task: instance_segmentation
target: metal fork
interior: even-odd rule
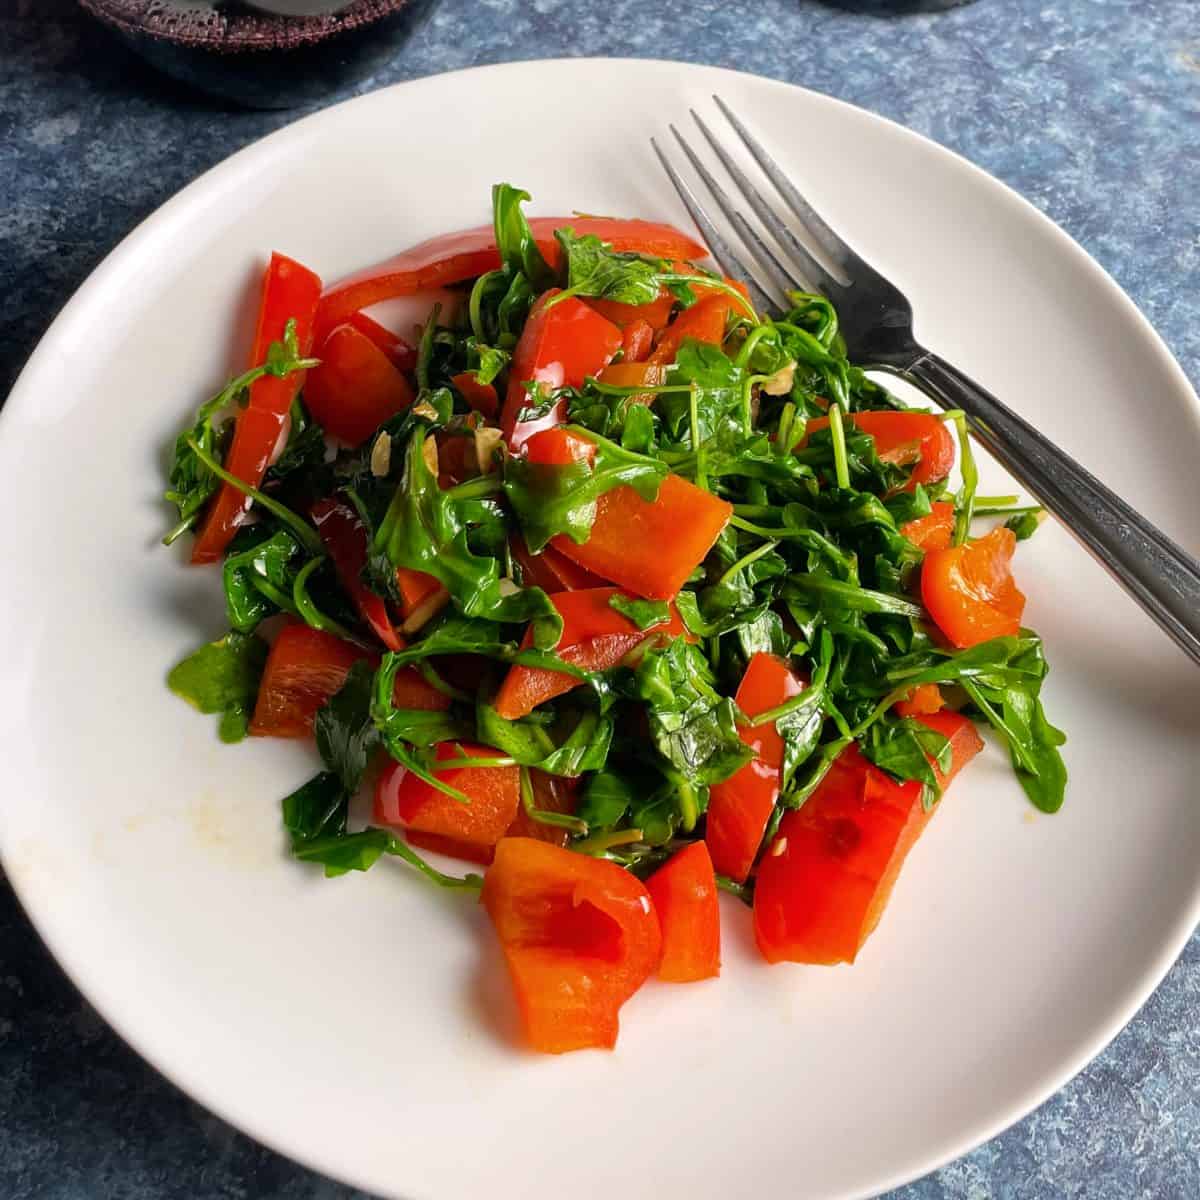
[[[785,311],[787,290],[818,290],[834,304],[850,361],[861,367],[887,371],[906,379],[944,409],[964,411],[973,436],[1058,518],[1193,660],[1200,664],[1200,563],[1036,429],[963,372],[918,343],[913,334],[911,305],[901,291],[859,256],[813,209],[769,154],[718,95],[715,103],[801,226],[842,277],[823,266],[756,187],[699,115],[690,110],[697,126],[774,243],[769,242],[736,206],[675,126],[669,128],[716,203],[762,270],[758,278],[739,257],[653,137],[651,144],[718,263],[727,274],[745,279],[759,311]]]

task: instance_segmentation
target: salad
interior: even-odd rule
[[[1038,696],[1048,668],[1039,636],[1020,625],[1025,600],[1010,571],[1015,544],[1035,532],[1042,512],[1011,497],[980,497],[963,415],[912,410],[846,360],[835,311],[821,295],[793,294],[785,315],[756,313],[744,285],[704,268],[705,248],[675,228],[636,219],[525,217],[526,193],[502,183],[493,189],[493,224],[431,239],[330,287],[300,263],[276,253],[265,273],[251,368],[204,404],[177,439],[166,496],[179,511],[166,543],[190,534],[192,563],[220,565],[230,632],[186,657],[168,676],[172,690],[219,721],[220,736],[313,739],[325,769],[281,802],[293,856],[336,877],[396,856],[439,886],[480,894],[502,944],[529,1045],[548,1053],[615,1044],[620,1006],[651,976],[683,983],[719,974],[721,889],[752,906],[754,939],[767,962],[851,963],[879,921],[902,863],[952,780],[983,747],[977,727],[990,725],[1008,750],[1016,776],[1039,810],[1057,811],[1067,784],[1058,732]],[[457,303],[434,308],[411,343],[367,315],[373,304],[435,288],[455,288]],[[373,823],[351,828],[350,799],[363,788],[373,795]],[[446,857],[486,868],[448,874]]]

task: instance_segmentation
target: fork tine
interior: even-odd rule
[[[692,108],[691,114],[696,124],[758,217],[780,244],[794,256],[803,275],[823,291],[840,290],[842,285],[811,253],[782,221],[748,177],[735,162],[698,113]],[[763,247],[777,266],[782,264],[764,243]],[[801,286],[795,282],[791,286]]]
[[[726,217],[735,227],[744,244],[750,249],[773,282],[784,292],[795,289],[806,290],[805,285],[788,270],[734,206],[727,194],[698,157],[673,123],[669,128],[687,157]]]
[[[867,266],[857,254],[821,217],[790,181],[779,166],[720,97],[714,94],[712,98],[777,190],[805,227],[826,251],[834,262],[850,274]]]
[[[752,303],[757,311],[764,312],[781,308],[781,299],[770,296],[762,287],[753,274],[737,256],[719,232],[690,188],[678,173],[659,145],[655,138],[651,137],[650,142],[663,167],[717,262],[728,275],[744,279],[749,289]]]

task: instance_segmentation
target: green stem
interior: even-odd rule
[[[392,837],[387,847],[387,853],[403,860],[440,886],[451,889],[478,891],[482,889],[484,881],[482,876],[470,873],[463,877],[451,876],[439,871],[426,861],[399,838]]]
[[[672,272],[659,274],[658,278],[661,283],[683,283],[691,285],[699,284],[705,288],[722,291],[734,298],[742,311],[742,315],[754,326],[762,325],[762,321],[751,305],[739,290],[721,279],[711,276],[688,275]]]
[[[734,563],[719,577],[718,586],[725,584],[737,576],[740,571],[755,561],[772,551],[779,544],[775,540],[763,543]]]
[[[550,826],[567,829],[574,836],[587,838],[589,828],[586,822],[570,814],[554,812],[537,808],[534,800],[531,777],[527,767],[522,766],[520,770],[520,796],[524,812],[532,821]]]
[[[324,556],[324,545],[315,529],[287,507],[229,472],[210,454],[197,444],[194,438],[188,437],[185,441],[204,465],[218,478],[245,494],[254,502],[259,504],[291,529],[310,553],[319,556]]]
[[[610,849],[639,842],[643,839],[643,831],[639,829],[630,829],[594,834],[585,839],[572,844],[571,850],[594,856],[603,856]]]
[[[470,702],[473,698],[462,690],[457,688],[445,681],[428,660],[422,659],[416,662],[416,666],[423,679],[432,687],[441,693],[461,702]]]
[[[772,332],[772,326],[768,324],[761,324],[750,331],[739,350],[734,360],[736,366],[743,369],[747,364],[757,343]]]
[[[974,507],[972,517],[999,516],[1013,516],[1039,512],[1043,511],[1043,506],[1035,504],[1030,505],[1006,507],[1002,506],[978,505]]]
[[[976,500],[975,495],[978,484],[978,473],[970,441],[965,413],[959,409],[944,413],[945,419],[953,421],[956,427],[960,449],[960,469],[962,485],[956,498],[956,518],[953,545],[962,545],[969,535]]]
[[[298,572],[293,583],[292,600],[296,611],[310,628],[330,633],[357,644],[364,644],[356,634],[334,619],[323,614],[312,601],[307,592],[308,579],[326,560],[322,557],[310,559]]]
[[[703,462],[703,445],[699,436],[698,393],[698,384],[693,381],[689,390],[689,412],[692,448],[696,454],[695,473],[695,483],[699,487],[707,491],[707,482]]]
[[[835,468],[835,477],[838,488],[844,490],[849,488],[850,482],[845,433],[840,404],[835,403],[829,407],[829,427],[831,436]]]

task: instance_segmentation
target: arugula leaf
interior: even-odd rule
[[[369,827],[359,832],[311,839],[300,844],[293,852],[297,859],[324,865],[326,878],[332,878],[353,871],[367,871],[385,854],[401,858],[438,886],[454,890],[478,891],[483,885],[483,877],[472,873],[462,877],[447,875],[434,868],[403,841],[386,830],[375,827]]]
[[[708,443],[729,425],[743,426],[748,409],[745,371],[716,346],[689,338],[680,345],[668,382],[674,387],[687,385],[690,390],[665,392],[657,396],[655,406],[672,438],[678,442],[685,442],[694,450],[698,447],[692,442],[691,411],[694,402],[696,413],[696,432],[700,443]]]
[[[474,554],[470,549],[460,501],[456,501],[454,490],[442,491],[424,456],[425,429],[418,426],[410,435],[405,458],[404,476],[374,537],[369,565],[372,577],[383,587],[394,587],[396,566],[430,573],[444,585],[461,614],[496,622],[532,622],[534,646],[542,650],[556,645],[562,633],[562,618],[539,587],[506,592],[500,588],[499,560]]]
[[[634,802],[638,791],[634,780],[623,773],[607,768],[591,776],[586,785],[575,814],[586,823],[590,830],[607,830],[616,827]]]
[[[352,666],[342,686],[317,713],[314,723],[314,734],[318,750],[326,766],[337,775],[347,793],[356,791],[380,742],[380,733],[375,724],[371,710],[374,672],[367,661],[359,661]]]
[[[579,296],[604,299],[632,305],[650,304],[658,298],[660,290],[659,276],[664,266],[661,260],[652,260],[637,254],[616,252],[596,235],[576,236],[572,227],[555,230],[555,236],[561,246],[567,267],[566,289],[547,303],[554,304],[569,296]]]
[[[884,718],[873,724],[860,744],[863,755],[871,762],[902,782],[914,780],[922,784],[922,804],[927,811],[942,793],[933,764],[944,772],[950,768],[950,742],[945,736],[911,718],[897,719]]]
[[[555,277],[538,247],[521,207],[522,203],[531,200],[531,194],[506,183],[493,185],[492,194],[494,231],[503,266],[513,275],[521,274],[538,293],[554,285]]]
[[[1033,536],[1041,526],[1045,516],[1045,510],[1039,508],[1016,514],[1010,517],[1005,521],[1004,526],[1015,534],[1018,541],[1026,540]]]
[[[349,795],[337,774],[332,772],[322,772],[283,799],[282,804],[284,826],[290,834],[292,848],[294,852],[304,844],[318,838],[342,837],[346,830]]]
[[[651,501],[657,497],[659,487],[669,472],[665,463],[629,451],[607,439],[572,426],[564,426],[566,430],[583,434],[596,445],[594,464],[576,463],[560,465],[532,463],[525,457],[509,456],[504,464],[504,491],[520,523],[523,535],[531,553],[539,554],[553,536],[564,534],[580,545],[586,541],[595,518],[597,497],[618,486],[631,486],[644,499]]]
[[[283,528],[272,532],[268,526],[260,524],[239,530],[223,563],[223,582],[228,620],[233,630],[245,633],[252,632],[262,620],[278,611],[296,612],[291,597],[295,573],[293,563],[300,548],[295,538]]]
[[[266,483],[274,483],[292,476],[311,472],[324,464],[326,453],[325,433],[321,426],[312,419],[301,399],[297,397],[292,403],[290,411],[290,428],[287,442],[282,453],[276,462],[269,466],[264,478]]]
[[[670,608],[667,602],[634,598],[617,591],[609,600],[610,607],[633,622],[641,632],[669,622],[670,618]]]
[[[664,647],[647,651],[635,673],[635,695],[645,702],[652,740],[663,758],[693,787],[719,782],[729,777],[750,759],[752,753],[736,734],[734,702],[716,692],[713,674],[700,648],[678,637]]]
[[[203,646],[176,665],[167,676],[167,683],[171,690],[202,712],[222,714],[219,730],[222,742],[236,742],[245,737],[268,651],[266,643],[254,635],[232,631],[221,639]]]

